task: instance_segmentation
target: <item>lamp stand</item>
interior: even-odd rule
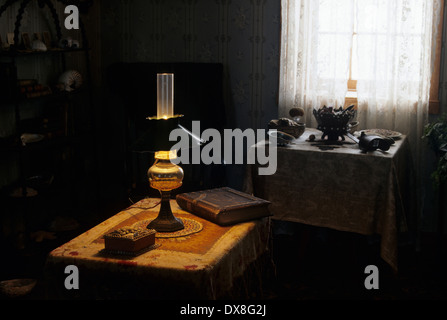
[[[160,232],[172,232],[180,230],[184,228],[183,222],[179,219],[174,216],[171,209],[170,202],[170,191],[164,191],[160,190],[161,198],[161,204],[159,213],[156,219],[150,222],[147,227],[149,229],[154,229]]]
[[[161,201],[160,210],[157,218],[149,223],[147,227],[149,229],[154,229],[159,232],[172,232],[180,230],[184,228],[183,222],[179,219],[174,217],[170,204],[170,198],[171,190],[179,188],[182,184],[184,174],[181,167],[171,162],[171,160],[176,158],[177,154],[177,151],[173,150],[171,151],[159,151],[155,153],[155,161],[148,171],[148,177],[150,186],[160,192],[161,196]]]

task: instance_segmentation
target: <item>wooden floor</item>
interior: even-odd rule
[[[379,257],[379,239],[375,237],[366,237],[351,233],[300,225],[296,225],[296,232],[292,235],[277,235],[274,240],[273,252],[276,265],[276,279],[272,279],[267,287],[271,299],[315,300],[320,299],[404,300],[415,299],[432,300],[440,299],[447,300],[447,247],[445,237],[441,242],[434,234],[423,234],[420,249],[416,250],[415,245],[410,242],[399,246],[399,270],[397,274]],[[378,289],[365,289],[365,280],[369,273],[364,273],[367,265],[375,265],[378,269]],[[292,252],[298,253],[293,256]]]

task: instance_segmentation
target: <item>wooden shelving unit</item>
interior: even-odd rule
[[[17,176],[9,183],[1,188],[1,195],[8,208],[16,212],[21,211],[23,225],[30,225],[29,219],[36,222],[36,213],[49,212],[51,207],[63,205],[65,211],[77,207],[79,200],[80,182],[86,175],[85,162],[92,163],[94,155],[92,142],[94,133],[94,126],[88,41],[82,23],[80,33],[82,37],[80,48],[58,48],[57,45],[63,36],[60,21],[55,8],[55,2],[65,3],[60,0],[7,0],[0,8],[0,22],[4,12],[13,5],[20,4],[17,14],[14,31],[14,45],[0,51],[0,64],[3,71],[1,75],[0,83],[3,98],[0,102],[0,108],[7,108],[13,110],[14,116],[13,132],[8,136],[0,138],[0,153],[11,161],[11,170],[18,170]],[[82,69],[87,71],[82,76],[82,86],[72,91],[66,91],[58,86],[58,75],[53,75],[51,83],[44,85],[50,89],[49,94],[33,97],[26,97],[20,89],[19,80],[20,69],[23,65],[23,59],[33,57],[32,62],[39,63],[39,59],[51,59],[54,70],[59,70],[59,75],[67,70],[67,54],[85,54]],[[56,29],[56,36],[51,47],[44,51],[26,50],[21,43],[20,38],[21,21],[26,7],[34,1],[38,2],[40,10],[46,7],[50,10]],[[25,133],[39,136],[39,141],[23,143],[22,138]],[[24,118],[25,109],[33,111]],[[42,217],[42,221],[52,217]],[[85,112],[89,107],[92,112]]]

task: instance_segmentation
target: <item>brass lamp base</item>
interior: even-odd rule
[[[184,228],[183,222],[179,219],[174,217],[170,204],[170,196],[171,190],[176,189],[182,185],[183,171],[179,166],[169,161],[176,158],[176,150],[172,151],[160,151],[155,153],[155,164],[149,168],[148,175],[150,186],[155,189],[159,190],[161,197],[161,204],[159,213],[157,218],[148,224],[147,228],[154,229],[159,232],[172,232],[180,230]]]
[[[182,221],[174,216],[171,209],[170,204],[170,191],[161,191],[161,205],[159,213],[156,219],[150,222],[147,227],[149,229],[154,229],[159,232],[172,232],[184,229],[184,225]]]

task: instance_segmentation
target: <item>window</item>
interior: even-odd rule
[[[440,14],[438,20],[434,19],[433,31],[434,55],[433,71],[431,77],[429,111],[430,113],[435,114],[439,113],[439,96],[438,98],[441,59],[442,35],[443,14]],[[357,81],[362,75],[367,78],[368,76],[359,72],[358,58],[356,53],[359,53],[358,42],[359,35],[357,19],[353,18],[352,37],[352,45],[350,53],[349,74],[347,84],[347,92],[344,105],[346,107],[353,104],[357,107],[358,102],[357,99]],[[357,16],[358,0],[354,0],[354,16]],[[442,13],[444,9],[444,1],[442,1],[439,9]],[[413,37],[416,39],[420,39],[421,34],[416,32]],[[360,36],[369,37],[368,32]],[[412,75],[417,75],[417,72],[413,72]],[[387,20],[391,17],[385,16]],[[383,33],[382,31],[382,36],[386,36]],[[370,16],[374,16],[372,12]]]
[[[359,130],[377,128],[395,130],[408,136],[416,154],[422,153],[420,138],[429,113],[437,112],[438,89],[441,55],[441,36],[444,0],[281,0],[281,44],[278,113],[278,117],[287,117],[290,109],[294,107],[302,107],[305,111],[304,118],[308,127],[316,127],[316,120],[313,116],[313,110],[326,106],[341,106],[353,103],[357,105],[357,119],[359,123]]]
[[[439,98],[438,94],[439,90],[439,84],[441,61],[442,35],[443,14],[439,14],[439,19],[434,19],[433,24],[433,47],[435,51],[434,53],[433,71],[431,76],[430,93],[429,112],[432,114],[439,114]],[[357,108],[357,80],[362,76],[367,78],[368,76],[362,73],[359,73],[359,67],[357,55],[356,53],[363,54],[358,47],[359,33],[357,19],[353,18],[352,37],[352,45],[350,53],[349,72],[347,85],[348,89],[345,99],[345,107],[354,104]],[[373,34],[385,37],[384,31],[374,33],[374,30],[369,30],[359,36],[363,37],[367,37]],[[354,16],[357,17],[358,0],[354,0]],[[415,40],[419,40],[421,35],[419,31],[413,34]],[[444,10],[444,1],[442,1],[439,10],[442,13]],[[384,19],[390,19],[390,17],[384,14]],[[370,17],[375,17],[372,12]],[[417,72],[411,73],[416,76]],[[414,80],[417,81],[416,77]]]

